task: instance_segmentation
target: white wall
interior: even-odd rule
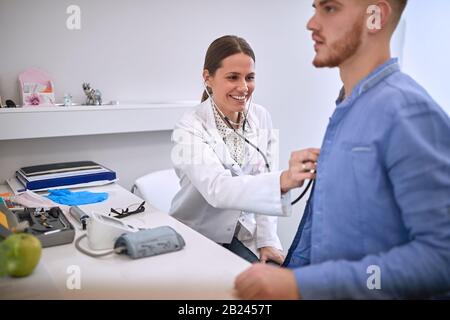
[[[435,0],[431,1],[415,0],[411,0],[406,11],[406,34],[405,41],[403,69],[425,87],[434,99],[450,114],[450,93],[448,81],[444,81],[450,73],[450,20],[447,18],[450,11],[450,1],[446,0]]]
[[[14,172],[20,167],[39,163],[43,163],[85,160],[94,160],[116,171],[121,185],[129,189],[136,178],[148,172],[170,167],[170,132],[154,132],[152,133],[134,133],[73,137],[63,137],[36,139],[12,140],[0,141],[0,160],[1,166],[0,171],[1,175],[0,184],[4,179],[14,176]]]

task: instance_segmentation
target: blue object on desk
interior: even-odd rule
[[[49,190],[49,194],[47,197],[53,201],[60,204],[65,205],[73,206],[89,204],[101,202],[108,199],[108,193],[95,193],[87,191],[75,192],[65,189],[58,190]]]
[[[47,174],[32,177],[28,177],[20,171],[16,171],[16,177],[26,189],[32,190],[47,189],[64,186],[68,186],[89,183],[102,181],[106,181],[113,182],[116,178],[116,173],[107,169],[108,171],[93,173],[74,172],[73,175],[66,176],[66,175],[57,177],[58,174],[49,175],[53,178],[49,178]]]

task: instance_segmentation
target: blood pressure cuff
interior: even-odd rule
[[[114,248],[119,250],[120,253],[129,255],[133,259],[137,259],[181,250],[185,246],[185,242],[181,235],[176,232],[175,230],[168,226],[163,226],[157,228],[142,230],[132,233],[128,233],[121,236],[116,240]]]

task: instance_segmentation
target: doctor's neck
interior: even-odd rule
[[[237,112],[227,111],[229,112],[222,110],[224,109],[218,106],[218,105],[214,103],[215,107],[219,114],[223,119],[225,122],[225,118],[235,127],[239,127],[242,120],[242,112]]]

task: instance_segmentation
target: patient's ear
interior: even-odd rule
[[[375,4],[368,7],[367,10],[368,18],[367,23],[367,27],[369,34],[376,34],[383,30],[387,28],[391,19],[393,14],[393,10],[390,4],[387,0],[380,0]]]

